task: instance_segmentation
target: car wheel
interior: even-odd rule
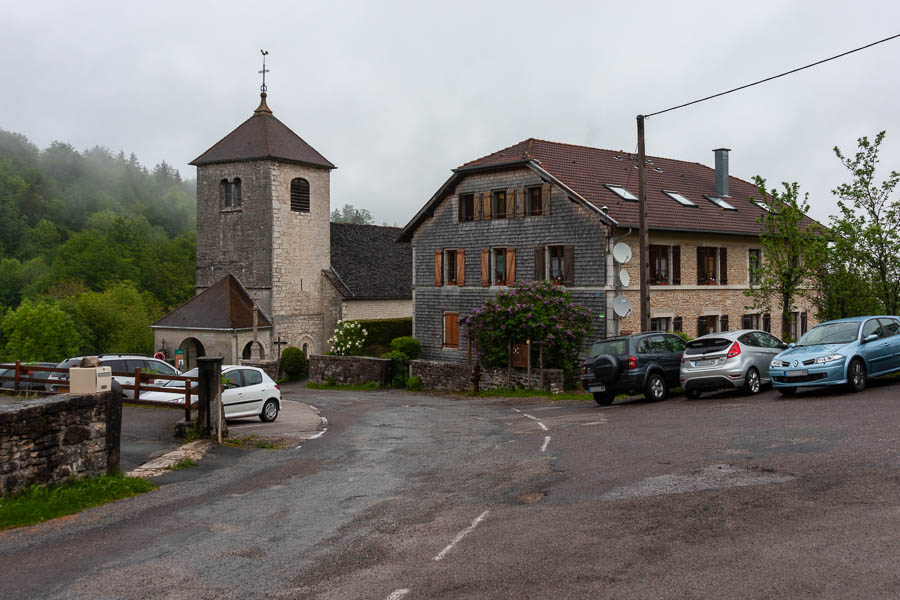
[[[789,388],[778,388],[779,393],[783,396],[792,396],[796,394],[797,390],[797,388],[791,387]]]
[[[864,363],[859,359],[853,359],[848,366],[847,386],[849,392],[859,392],[864,390],[866,386],[866,369]]]
[[[274,399],[268,399],[265,403],[259,416],[260,420],[264,422],[271,422],[275,421],[279,413],[278,402]]]
[[[760,376],[757,370],[751,367],[747,373],[745,379],[745,383],[742,390],[747,394],[755,395],[755,394],[759,393],[761,387]]]
[[[699,399],[701,395],[701,391],[697,389],[693,389],[691,390],[686,390],[685,394],[687,398],[692,400]]]
[[[593,397],[595,401],[598,405],[605,406],[612,404],[614,400],[615,394],[611,392],[594,392]]]
[[[667,391],[666,383],[662,376],[657,373],[654,373],[649,376],[644,392],[645,398],[649,401],[661,401],[666,397]]]

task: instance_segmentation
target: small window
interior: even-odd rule
[[[672,327],[674,332],[683,332],[683,317],[678,316],[673,319]]]
[[[649,245],[650,263],[650,279],[649,283],[652,285],[669,285],[669,246],[655,245]]]
[[[232,184],[233,207],[240,207],[242,204],[242,180],[239,178],[234,178]]]
[[[507,262],[508,256],[507,248],[499,248],[494,250],[494,285],[507,285],[508,270],[508,266]]]
[[[475,208],[475,199],[474,194],[460,194],[458,199],[459,205],[459,220],[462,222],[474,220]]]
[[[551,281],[561,282],[566,280],[565,265],[565,246],[548,246],[549,262],[549,277]]]
[[[459,344],[459,317],[457,313],[444,313],[444,348],[458,348]]]
[[[445,280],[448,285],[457,285],[457,254],[456,250],[446,250],[444,263],[445,265],[446,275]]]
[[[761,315],[757,313],[755,314],[746,314],[742,316],[742,329],[760,329],[761,321]]]
[[[506,190],[498,190],[492,192],[492,218],[499,219],[507,218],[507,205]]]
[[[751,284],[759,284],[759,275],[758,270],[761,264],[761,249],[748,249],[748,282]]]
[[[310,191],[309,182],[303,178],[295,178],[291,180],[290,193],[290,205],[291,211],[310,213]]]
[[[703,315],[698,318],[698,328],[697,335],[698,337],[719,331],[718,330],[719,318],[717,315]]]
[[[625,200],[634,201],[638,201],[638,198],[622,186],[615,185],[609,184],[604,184],[606,188],[613,192],[621,198]]]
[[[223,179],[220,181],[219,188],[220,202],[223,207],[228,208],[232,207],[232,189],[231,185],[227,179]]]
[[[705,197],[711,202],[721,208],[728,210],[736,211],[737,209],[729,203],[723,199],[716,196],[706,195]]]
[[[755,199],[751,199],[751,202],[760,208],[767,212],[771,213],[772,211],[771,207],[766,203]]]
[[[526,213],[527,216],[536,216],[542,214],[542,188],[539,186],[527,188],[526,192],[527,196]]]
[[[659,317],[655,318],[650,318],[650,331],[662,331],[667,332],[671,331],[670,325],[671,325],[671,317]]]
[[[697,205],[693,202],[681,194],[675,191],[663,190],[664,193],[676,201],[683,206],[687,206],[696,207]]]
[[[304,343],[302,346],[302,350],[305,356],[308,357],[309,357],[309,347],[308,343]]]

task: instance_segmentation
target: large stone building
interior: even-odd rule
[[[273,358],[276,346],[293,345],[311,354],[328,351],[327,340],[340,318],[382,318],[411,316],[411,254],[409,245],[392,242],[400,231],[394,228],[330,223],[330,175],[335,166],[274,116],[262,92],[260,103],[251,117],[190,163],[197,167],[197,249],[196,286],[197,296],[153,325],[157,349],[170,355],[180,348],[185,356],[222,355],[229,363],[245,358]],[[258,310],[247,309],[244,316],[256,314],[255,326],[244,318],[235,320],[225,304],[213,298],[247,298]],[[218,285],[223,288],[211,296],[205,293]]]
[[[467,356],[465,333],[458,323],[476,307],[514,281],[551,280],[565,286],[577,302],[591,309],[594,338],[639,330],[640,323],[637,311],[619,319],[614,313],[613,300],[621,295],[639,307],[638,213],[636,157],[620,152],[530,139],[459,166],[404,229],[399,239],[413,243],[413,333],[423,343],[422,358],[462,362]],[[751,285],[751,263],[763,260],[758,219],[765,208],[751,199],[760,195],[753,184],[728,175],[728,149],[716,150],[716,169],[679,160],[650,157],[646,160],[650,250],[650,313],[652,329],[685,332],[692,336],[742,327],[779,331],[781,307],[753,308],[744,293]],[[810,302],[798,297],[795,305],[792,337],[797,338],[812,322]],[[617,265],[611,249],[620,242],[631,246],[634,259]],[[631,277],[619,277],[624,269]]]

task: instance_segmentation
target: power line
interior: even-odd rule
[[[801,67],[751,83],[686,103],[642,116],[647,118],[712,99],[767,82],[779,78],[831,61],[900,37],[900,33],[872,43]]]

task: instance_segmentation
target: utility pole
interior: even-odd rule
[[[650,330],[649,283],[649,262],[648,215],[646,192],[645,165],[646,167],[644,128],[644,115],[637,115],[638,156],[639,194],[639,224],[640,296],[639,310],[640,318],[640,331],[646,331]]]

